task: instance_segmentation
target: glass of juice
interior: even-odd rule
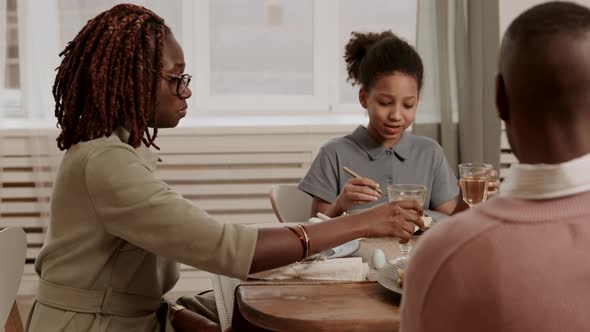
[[[492,165],[481,163],[465,163],[459,165],[460,181],[460,185],[461,187],[463,200],[471,207],[472,207],[486,200],[488,191],[488,183],[491,179],[493,169]]]
[[[427,188],[425,186],[416,184],[391,184],[387,186],[388,192],[389,201],[391,202],[395,201],[414,200],[418,202],[420,206],[424,206]],[[406,265],[405,264],[413,246],[414,239],[411,239],[408,243],[404,244],[400,244],[400,256],[392,261],[390,262],[393,264],[397,263],[402,265]]]

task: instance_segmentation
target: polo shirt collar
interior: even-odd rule
[[[371,158],[372,160],[376,160],[382,157],[388,150],[393,151],[396,157],[401,161],[405,161],[409,155],[410,149],[409,138],[409,134],[404,131],[399,141],[391,148],[387,148],[373,138],[365,127],[360,124],[350,136]]]

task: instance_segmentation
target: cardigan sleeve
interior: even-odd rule
[[[255,249],[257,237],[257,230],[243,225],[224,224],[215,220],[203,210],[169,188],[167,184],[155,178],[153,172],[136,151],[130,147],[120,146],[107,146],[96,150],[88,157],[85,167],[85,175],[86,185],[97,216],[104,226],[107,232],[123,239],[137,246],[154,253],[200,269],[243,279],[247,278]]]

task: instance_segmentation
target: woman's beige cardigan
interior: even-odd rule
[[[162,305],[162,296],[174,286],[179,276],[177,261],[215,273],[246,279],[253,258],[257,236],[255,229],[244,226],[218,223],[203,210],[170,189],[167,184],[155,178],[154,172],[159,156],[143,146],[135,150],[125,142],[129,134],[119,128],[114,135],[76,144],[65,153],[53,189],[50,224],[45,243],[36,261],[36,270],[40,277],[40,283],[37,300],[29,319],[29,331],[160,331],[161,327],[155,313]],[[166,322],[165,331],[172,331],[170,324]]]

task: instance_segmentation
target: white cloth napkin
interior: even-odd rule
[[[272,280],[298,279],[321,280],[335,280],[358,281],[362,281],[366,280],[369,271],[369,267],[367,263],[363,263],[361,257],[348,257],[346,258],[340,258],[321,261],[315,261],[291,264],[287,266],[250,275],[250,277],[255,279]]]

